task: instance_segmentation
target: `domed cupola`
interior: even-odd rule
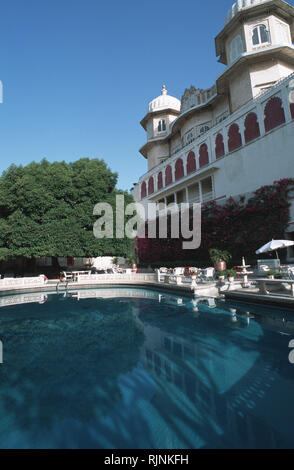
[[[181,103],[178,99],[167,94],[167,90],[164,84],[161,93],[161,95],[154,99],[149,103],[148,109],[148,113],[151,113],[168,109],[177,110],[175,111],[180,111],[181,107]]]
[[[140,150],[143,156],[148,159],[148,168],[149,170],[168,158],[169,154],[169,144],[168,137],[171,131],[172,124],[181,113],[181,101],[173,96],[168,95],[164,84],[160,95],[149,103],[147,113],[140,123],[146,132],[147,142]]]
[[[225,26],[215,39],[216,49],[216,54],[219,58],[219,61],[228,67],[217,79],[217,88],[219,93],[230,94],[231,111],[233,112],[238,109],[244,104],[262,92],[270,88],[279,81],[293,73],[294,69],[294,49],[292,43],[294,39],[294,9],[291,4],[283,0],[237,0],[227,14]]]
[[[254,7],[259,4],[262,4],[273,1],[271,0],[237,0],[239,1],[235,2],[227,14],[225,22],[225,24],[227,24],[241,11],[250,8]]]

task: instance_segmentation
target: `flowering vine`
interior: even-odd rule
[[[249,196],[230,197],[224,204],[213,201],[202,205],[202,240],[200,248],[196,250],[182,250],[182,237],[175,239],[157,239],[138,238],[138,252],[140,263],[151,263],[184,260],[193,260],[207,263],[209,259],[208,249],[217,248],[227,250],[232,254],[234,260],[239,261],[241,256],[245,256],[249,259],[254,259],[255,251],[261,246],[272,239],[285,238],[285,232],[290,220],[290,206],[289,197],[294,191],[294,178],[287,178],[262,187]]]

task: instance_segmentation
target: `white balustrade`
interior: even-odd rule
[[[44,286],[46,282],[44,277],[42,276],[38,276],[40,277],[35,277],[13,278],[5,278],[0,280],[0,289],[3,288],[7,288],[12,287],[10,288],[27,287],[33,287]]]

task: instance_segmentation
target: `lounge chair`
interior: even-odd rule
[[[159,268],[160,275],[161,274],[167,274],[168,272],[168,268],[164,267],[163,267]]]
[[[262,273],[266,273],[270,271],[270,267],[266,265],[260,265],[259,268],[259,272]]]
[[[179,267],[181,268],[174,268],[173,271],[173,275],[178,276],[176,275],[184,276],[185,274],[185,268],[183,267]]]
[[[202,276],[203,280],[209,281],[213,281],[214,280],[215,272],[215,268],[211,267],[207,268],[205,268],[202,273]]]

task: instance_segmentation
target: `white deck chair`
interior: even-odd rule
[[[259,268],[259,272],[261,273],[265,273],[270,271],[270,267],[266,265],[260,265]]]
[[[176,275],[174,276],[178,275],[182,276],[185,275],[185,268],[181,267],[179,268],[174,268],[173,271],[173,275]]]
[[[164,267],[160,267],[162,268],[159,268],[159,272],[162,274],[167,274],[168,272],[168,268]]]
[[[214,280],[215,272],[215,268],[211,267],[207,268],[206,267],[203,271],[203,279],[209,281],[211,280],[212,281]]]

